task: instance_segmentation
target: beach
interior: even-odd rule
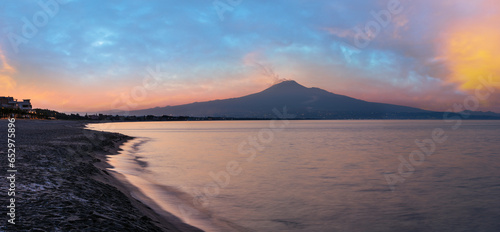
[[[110,167],[106,162],[106,156],[117,154],[119,150],[119,146],[132,138],[121,134],[91,131],[84,129],[86,123],[81,121],[41,120],[15,120],[15,143],[16,147],[15,174],[15,225],[8,222],[9,217],[4,207],[10,205],[9,186],[9,180],[5,178],[0,182],[0,201],[3,205],[1,231],[162,231],[201,231],[164,212],[160,214],[137,199],[148,200],[139,191],[125,181],[120,174],[106,169]],[[0,161],[4,178],[11,174],[7,172],[9,162],[7,158],[7,140],[8,120],[0,120]],[[151,201],[146,204],[151,205]]]

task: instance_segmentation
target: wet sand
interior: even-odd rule
[[[9,204],[9,198],[7,194],[9,188],[7,179],[0,180],[0,201],[3,207],[0,227],[0,231],[157,231],[202,231],[189,225],[185,224],[167,212],[160,212],[161,216],[151,208],[143,204],[154,205],[135,188],[126,182],[120,174],[107,170],[106,156],[118,153],[119,146],[132,137],[113,133],[91,131],[84,128],[86,122],[33,120],[18,120],[15,122],[16,130],[16,214],[15,226],[6,222],[9,218],[6,214],[5,206]],[[0,120],[0,162],[4,178],[7,174],[7,120]]]

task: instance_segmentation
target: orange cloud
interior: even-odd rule
[[[500,32],[494,30],[493,28],[485,26],[473,26],[460,29],[452,33],[449,39],[447,50],[449,59],[449,64],[453,74],[451,80],[460,84],[462,89],[466,90],[475,89],[480,83],[480,77],[492,75],[495,81],[500,81]]]
[[[0,91],[5,92],[12,89],[16,86],[16,83],[12,76],[16,71],[13,67],[8,64],[7,60],[4,55],[2,50],[0,48]]]
[[[449,81],[459,84],[461,89],[465,91],[473,90],[482,85],[481,78],[492,76],[492,82],[500,82],[500,32],[498,29],[498,22],[500,22],[500,16],[494,12],[500,11],[499,7],[492,1],[483,1],[481,5],[482,11],[484,15],[476,15],[476,17],[469,17],[455,23],[446,34],[444,50],[444,56],[447,57],[447,61],[451,74],[448,78]]]

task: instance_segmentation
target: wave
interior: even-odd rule
[[[148,197],[165,212],[156,212],[162,215],[173,215],[184,222],[199,228],[205,231],[252,231],[235,223],[214,214],[211,210],[196,203],[196,197],[176,186],[168,186],[157,181],[157,175],[148,169],[149,165],[142,148],[148,144],[151,140],[150,138],[139,137],[133,139],[122,145],[120,154],[111,161],[114,171],[118,172],[124,175],[130,183],[139,189],[141,193]],[[142,202],[155,209],[154,205],[148,205],[148,201],[144,201]]]

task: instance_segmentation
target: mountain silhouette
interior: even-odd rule
[[[275,118],[276,116],[272,109],[276,109],[281,112],[286,107],[288,114],[293,114],[297,118],[323,119],[352,118],[418,118],[418,115],[433,113],[421,109],[404,106],[389,104],[369,102],[342,95],[335,94],[318,88],[307,88],[292,80],[276,84],[260,92],[237,98],[192,103],[183,105],[160,107],[129,112],[129,115],[155,115],[159,116],[164,115],[202,117],[222,117],[245,118]]]

